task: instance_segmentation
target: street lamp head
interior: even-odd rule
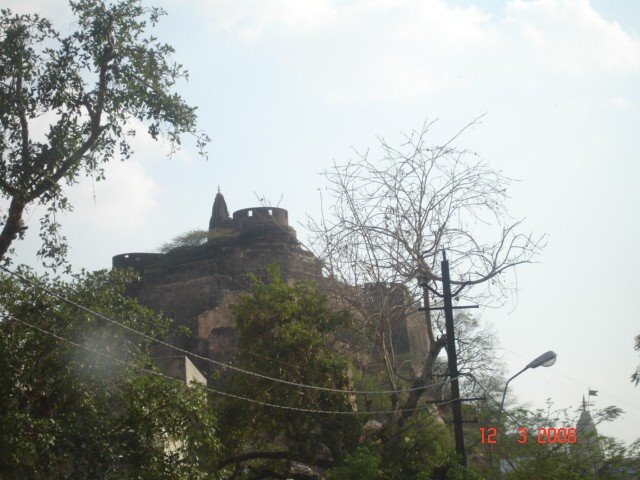
[[[532,361],[527,365],[527,368],[536,368],[540,366],[548,367],[553,365],[556,361],[557,356],[555,352],[551,351],[547,351]]]
[[[500,406],[501,412],[503,409],[508,386],[511,381],[512,380],[525,371],[530,368],[536,368],[540,366],[548,367],[554,364],[556,361],[557,356],[555,352],[551,351],[546,352],[530,362],[527,366],[506,381],[504,389],[502,399]]]

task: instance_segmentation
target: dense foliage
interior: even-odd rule
[[[0,281],[0,392],[0,478],[13,479],[88,479],[183,479],[206,478],[205,467],[215,459],[219,449],[214,416],[206,404],[206,396],[203,391],[157,375],[147,353],[148,340],[67,304],[37,288],[3,276]],[[125,282],[131,280],[131,276],[120,271],[79,274],[70,282],[40,278],[54,292],[151,336],[163,335],[168,323],[155,313],[138,305],[136,301],[123,296]],[[22,272],[34,280],[33,274]]]
[[[186,246],[197,246],[206,243],[209,234],[208,230],[196,229],[192,229],[176,236],[161,245],[158,249],[159,252],[166,253],[175,248]]]
[[[457,467],[450,433],[436,414],[420,412],[400,430],[394,421],[396,412],[366,414],[362,395],[328,391],[285,384],[229,370],[220,374],[217,380],[219,386],[229,393],[250,399],[254,402],[225,399],[216,402],[220,420],[220,438],[225,446],[223,467],[235,466],[233,478],[287,478],[294,473],[299,478],[310,478],[319,473],[333,479],[474,479],[473,473]],[[253,276],[251,294],[242,297],[232,309],[237,321],[238,341],[235,366],[294,383],[341,390],[352,389],[353,375],[348,352],[337,353],[333,348],[338,339],[335,332],[348,328],[349,318],[345,313],[332,311],[325,296],[309,283],[286,285],[276,269],[271,268],[266,282]]]
[[[360,395],[303,388],[227,369],[214,376],[211,388],[247,399],[223,397],[159,376],[147,353],[151,337],[163,337],[169,322],[122,294],[132,275],[121,271],[77,274],[71,281],[39,278],[53,292],[145,334],[145,338],[69,304],[38,288],[5,276],[0,279],[0,391],[0,478],[198,479],[316,478],[317,473],[328,479],[402,480],[409,479],[440,480],[513,479],[620,480],[637,476],[640,469],[639,445],[628,447],[603,436],[591,443],[562,446],[537,444],[532,436],[527,446],[518,445],[515,425],[527,425],[533,433],[539,425],[575,425],[575,420],[565,411],[515,409],[506,416],[489,407],[486,412],[468,404],[464,418],[481,417],[484,425],[496,425],[503,433],[496,448],[479,444],[470,433],[466,438],[471,469],[458,467],[449,430],[436,410],[418,412],[400,430],[393,420],[396,414],[364,414]],[[342,390],[351,389],[349,355],[334,352],[335,330],[348,326],[349,316],[331,310],[325,297],[309,284],[287,285],[273,268],[265,282],[253,277],[251,292],[232,307],[240,333],[234,365],[253,372],[299,384]],[[595,422],[616,419],[621,409],[610,407],[592,413]],[[37,280],[31,271],[21,270],[28,279]]]
[[[285,473],[290,470],[292,461],[313,465],[327,465],[341,460],[347,451],[355,447],[361,428],[356,416],[351,413],[354,407],[348,395],[315,389],[301,388],[243,374],[230,372],[221,374],[219,381],[226,391],[262,403],[249,403],[231,399],[220,402],[220,424],[222,439],[229,457],[254,453],[257,459],[264,458],[259,452],[283,452],[284,461],[258,462],[260,468]],[[295,383],[342,390],[349,389],[346,361],[327,347],[328,337],[333,329],[347,321],[345,312],[333,312],[328,307],[327,299],[309,284],[299,283],[292,286],[285,284],[277,270],[271,268],[268,283],[252,277],[251,295],[243,296],[232,309],[237,321],[238,345],[235,366]],[[345,414],[330,414],[297,410],[299,409],[341,412]],[[285,408],[268,407],[265,403],[279,405]],[[258,468],[255,461],[252,469]]]

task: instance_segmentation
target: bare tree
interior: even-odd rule
[[[458,370],[462,376],[473,371],[474,378],[486,385],[493,382],[500,384],[500,393],[504,384],[505,364],[493,353],[499,348],[495,330],[490,324],[482,324],[477,317],[462,311],[454,316],[454,324],[456,344]],[[461,395],[471,397],[477,397],[483,395],[475,382],[464,382]],[[445,321],[443,313],[438,312],[434,317],[434,326],[437,336],[445,336]],[[434,367],[434,374],[441,374],[444,378],[448,378],[448,362],[439,360]],[[442,392],[448,384],[442,384],[437,399],[442,400]]]
[[[320,221],[309,220],[307,226],[312,233],[312,246],[323,261],[335,294],[350,304],[360,303],[365,326],[370,330],[389,372],[398,372],[388,327],[390,320],[384,308],[368,309],[366,295],[354,295],[355,289],[344,286],[386,285],[388,294],[404,288],[402,309],[409,315],[418,308],[416,301],[423,297],[426,309],[433,305],[427,290],[435,291],[441,279],[440,264],[442,252],[445,247],[449,256],[454,296],[461,298],[472,298],[483,303],[493,303],[508,293],[511,283],[504,274],[520,264],[531,262],[543,247],[544,237],[520,233],[522,221],[510,217],[505,204],[510,179],[492,169],[473,152],[455,147],[454,143],[464,131],[478,123],[475,119],[440,147],[427,144],[427,135],[433,123],[425,123],[422,129],[407,135],[405,143],[396,149],[380,138],[382,157],[378,160],[371,159],[368,151],[343,165],[335,164],[323,173],[327,181],[328,207],[324,197]],[[414,389],[433,384],[434,362],[446,344],[444,335],[436,336],[437,330],[429,310],[425,310],[426,338],[426,355],[415,370]],[[401,405],[403,409],[414,409],[425,390],[420,389],[412,391]],[[389,374],[393,387],[397,382],[398,374]],[[411,414],[406,412],[401,421]]]

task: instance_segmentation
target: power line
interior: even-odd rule
[[[448,383],[451,379],[446,381],[415,388],[392,390],[370,391],[336,389],[328,387],[323,387],[284,380],[240,368],[233,365],[217,361],[186,350],[156,338],[143,332],[137,330],[100,313],[90,309],[53,291],[39,283],[29,279],[24,276],[5,267],[0,264],[0,269],[28,284],[39,289],[56,298],[79,309],[143,337],[156,343],[173,349],[180,352],[221,367],[266,380],[295,387],[350,395],[354,394],[367,395],[389,395],[401,393],[407,393],[415,391],[423,391],[429,388],[434,387]]]
[[[474,383],[480,387],[488,398],[489,398],[500,407],[501,403],[497,401],[489,391],[477,380],[473,374],[469,373],[464,373],[460,376],[465,376],[471,378]],[[511,414],[506,411],[507,410],[502,409],[503,412],[517,424],[518,420]]]
[[[616,400],[625,404],[630,408],[635,411],[636,416],[640,412],[640,408],[636,405],[613,394],[606,390],[601,389],[600,387],[596,387],[599,392]],[[569,379],[586,387],[592,388],[593,384],[589,384],[581,380],[571,376],[554,366],[554,368],[550,369],[551,375],[557,374]],[[560,385],[566,392],[576,392],[572,387],[566,387],[566,382],[562,382],[559,380],[548,379],[546,381],[554,382],[556,385]],[[510,349],[503,347],[494,347],[493,349],[504,350],[523,359],[527,360],[527,357]]]
[[[207,386],[194,383],[190,384],[218,395],[255,404],[262,406],[306,413],[345,415],[372,415],[398,413],[405,412],[422,411],[428,409],[427,406],[410,409],[384,410],[369,412],[346,410],[347,411],[314,409],[308,408],[294,407],[264,402],[251,398],[233,394]],[[16,321],[30,328],[87,351],[122,364],[136,369],[148,374],[157,376],[169,380],[187,384],[187,382],[131,363],[115,357],[89,348],[85,346],[18,318],[10,314],[5,314],[5,317]],[[455,399],[431,402],[441,405],[452,403]]]
[[[500,406],[500,402],[497,401],[487,390],[472,374],[461,374],[470,378],[485,392],[486,396],[493,400],[496,404]],[[502,409],[501,412],[503,413],[513,420],[516,425],[519,423],[517,419],[506,410]],[[582,428],[577,429],[577,433],[580,433],[584,427],[580,427]]]

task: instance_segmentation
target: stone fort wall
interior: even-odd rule
[[[136,298],[144,305],[154,309],[175,320],[177,325],[186,326],[193,333],[193,337],[175,334],[171,337],[171,343],[200,355],[220,361],[232,361],[236,338],[234,318],[228,307],[248,288],[247,273],[265,276],[267,266],[274,263],[279,266],[283,279],[289,283],[309,280],[317,282],[321,286],[328,284],[322,276],[322,262],[311,253],[303,249],[297,240],[295,231],[288,225],[288,213],[285,209],[272,207],[257,207],[238,210],[230,218],[224,197],[217,193],[209,225],[208,241],[203,245],[178,247],[166,253],[124,253],[113,257],[113,268],[132,268],[140,275],[140,280],[130,285],[128,293]],[[399,353],[410,352],[418,357],[425,346],[423,323],[414,315],[405,316],[396,314],[394,321],[394,346]],[[153,354],[158,356],[175,355],[175,350],[158,346]],[[194,363],[205,373],[211,373],[211,364],[193,358]]]

